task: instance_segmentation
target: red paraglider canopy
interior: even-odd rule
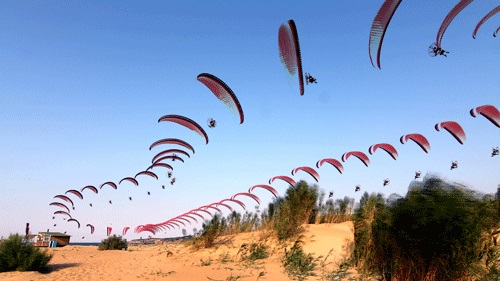
[[[299,41],[296,26],[294,21],[291,18],[288,22],[281,25],[278,32],[278,40],[280,56],[281,61],[291,76],[295,75],[297,73],[300,91],[300,95],[304,95],[304,82]]]
[[[199,134],[200,136],[204,137],[207,145],[209,141],[207,133],[204,130],[200,125],[191,119],[188,118],[184,116],[178,115],[166,115],[159,118],[158,122],[173,122],[179,124],[188,128]]]

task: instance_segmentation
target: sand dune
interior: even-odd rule
[[[291,280],[284,271],[280,261],[284,254],[285,245],[281,245],[273,238],[262,232],[253,232],[227,236],[219,238],[215,246],[208,249],[195,249],[187,243],[168,243],[164,244],[129,246],[128,251],[98,251],[96,246],[69,246],[48,250],[55,255],[49,264],[51,272],[44,274],[36,272],[16,272],[0,273],[0,280],[130,280]],[[321,275],[328,271],[335,269],[349,254],[349,249],[354,240],[354,228],[351,222],[336,224],[306,225],[302,238],[304,251],[312,254],[316,257],[323,256],[317,261],[324,261],[322,266],[318,266],[317,275],[306,280],[321,280]],[[250,263],[242,261],[238,252],[244,243],[263,242],[269,246],[270,257],[265,259]]]

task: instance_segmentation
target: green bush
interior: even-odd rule
[[[274,225],[273,225],[279,240],[285,240],[290,238],[297,237],[301,230],[302,225],[309,222],[318,197],[318,189],[314,187],[309,187],[305,181],[300,181],[295,186],[288,188],[284,198],[276,200],[276,206],[273,207],[278,209],[273,211],[275,214]]]
[[[39,248],[35,247],[31,244],[23,241],[23,237],[17,234],[11,236],[0,244],[0,272],[15,271],[42,271],[51,259],[53,257],[45,251],[42,252]]]
[[[391,206],[385,206],[383,196],[365,194],[361,200],[355,223],[355,240],[356,244],[355,257],[358,266],[368,272],[381,274],[387,280],[490,280],[485,278],[496,274],[500,260],[498,260],[498,249],[495,243],[495,230],[500,227],[500,217],[494,207],[495,199],[481,199],[476,193],[457,184],[451,184],[437,178],[425,178],[420,187],[410,189],[405,198],[399,200]]]
[[[262,243],[251,243],[250,245],[246,244],[242,244],[239,251],[237,252],[241,254],[241,260],[246,261],[250,261],[252,262],[259,259],[264,259],[269,257],[269,253],[267,252],[268,246]]]
[[[302,241],[299,238],[289,250],[285,250],[285,255],[283,259],[282,258],[282,263],[288,276],[294,280],[304,280],[309,276],[313,276],[315,275],[313,271],[316,266],[316,260],[312,254],[305,254],[301,246]]]
[[[209,221],[202,224],[203,229],[199,239],[201,239],[205,248],[209,248],[209,247],[213,246],[214,242],[218,236],[219,237],[222,233],[223,227],[221,216],[217,214],[215,214],[213,218]]]
[[[126,239],[123,239],[122,236],[118,236],[115,234],[106,239],[102,240],[99,246],[98,245],[98,250],[127,250],[128,247]]]

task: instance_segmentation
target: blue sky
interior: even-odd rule
[[[493,193],[500,182],[500,157],[490,157],[492,146],[500,146],[500,130],[483,117],[473,118],[467,112],[474,107],[490,103],[500,109],[500,40],[491,35],[500,24],[500,16],[494,16],[481,27],[475,40],[471,37],[476,23],[497,4],[475,1],[452,22],[443,39],[443,48],[450,51],[448,57],[428,57],[427,48],[435,39],[439,25],[456,1],[426,2],[403,2],[396,12],[387,31],[382,50],[380,71],[371,65],[368,54],[368,40],[371,23],[383,1],[321,1],[313,3],[294,1],[254,1],[239,3],[224,1],[182,1],[174,4],[162,2],[80,1],[7,1],[0,13],[0,184],[1,195],[0,236],[23,231],[26,222],[30,222],[33,231],[67,231],[75,241],[98,241],[104,238],[106,225],[120,232],[122,227],[161,222],[197,207],[221,200],[277,175],[289,175],[293,168],[304,165],[313,167],[319,159],[330,157],[338,159],[347,151],[358,150],[367,153],[370,145],[382,142],[392,143],[401,155],[396,162],[381,150],[370,157],[371,165],[367,168],[354,158],[344,163],[345,171],[342,175],[327,165],[317,170],[321,177],[318,185],[326,191],[335,190],[335,199],[347,196],[359,199],[361,192],[355,193],[353,188],[359,183],[363,191],[405,194],[416,169],[469,185],[482,192]],[[160,149],[147,150],[154,141],[166,137],[180,138],[193,145],[197,152],[183,163],[173,163],[176,184],[171,186],[164,170],[157,171],[160,179],[139,178],[139,187],[123,184],[116,190],[104,188],[98,195],[85,192],[83,202],[72,196],[76,207],[72,214],[82,225],[81,229],[51,214],[59,208],[48,205],[55,195],[74,189],[132,176],[148,167],[152,158]],[[307,85],[304,96],[300,96],[296,85],[288,80],[278,54],[277,34],[279,25],[293,18],[298,28],[304,70],[315,76],[319,84]],[[195,77],[202,72],[211,73],[225,81],[237,95],[246,117],[243,124]],[[181,114],[198,122],[207,130],[210,140],[208,145],[195,133],[173,123],[157,123],[158,118],[167,114]],[[445,131],[436,132],[432,126],[448,119],[461,123],[468,140],[462,146]],[[409,133],[421,133],[429,139],[431,150],[427,155],[414,143],[399,144],[399,136]],[[270,193],[260,189],[254,193],[266,204],[272,199]],[[205,125],[207,118],[215,118],[219,125],[211,130]],[[284,183],[272,184],[281,195],[287,189]],[[293,179],[313,181],[306,173],[298,173]],[[452,160],[459,161],[459,169],[450,171],[449,167]],[[94,235],[88,234],[87,222],[97,227]],[[252,211],[254,204],[251,199],[242,199]],[[383,178],[391,178],[390,186],[382,187]],[[130,239],[145,235],[131,232],[126,237]],[[201,225],[186,226],[188,233]],[[160,235],[180,235],[180,230]]]

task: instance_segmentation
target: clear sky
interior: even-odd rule
[[[403,1],[391,21],[383,44],[380,70],[371,65],[368,54],[368,41],[371,24],[383,1],[203,1],[189,1],[134,1],[4,1],[0,14],[0,236],[24,232],[25,223],[30,222],[32,231],[64,231],[73,236],[72,241],[94,242],[105,238],[107,225],[120,235],[122,227],[161,222],[197,207],[227,198],[256,184],[265,184],[272,176],[287,175],[298,166],[314,166],[318,160],[329,157],[339,159],[346,151],[359,150],[367,153],[370,145],[383,142],[392,143],[400,153],[396,162],[381,150],[370,156],[371,165],[366,167],[354,157],[344,163],[345,172],[341,175],[328,164],[317,170],[321,177],[318,185],[327,192],[333,190],[337,199],[348,196],[359,199],[363,191],[405,194],[416,170],[436,174],[486,193],[494,193],[500,181],[500,157],[491,157],[491,147],[500,146],[500,130],[484,117],[472,118],[468,110],[488,103],[500,109],[500,39],[491,35],[500,24],[500,15],[496,15],[483,25],[474,41],[472,33],[478,21],[499,3],[475,1],[452,21],[443,39],[443,48],[449,51],[448,57],[429,57],[426,49],[435,40],[439,25],[457,1]],[[139,175],[139,187],[123,182],[116,191],[106,185],[97,195],[86,189],[83,201],[70,194],[76,206],[70,214],[82,224],[80,229],[60,216],[53,218],[55,196],[88,185],[98,186],[107,181],[116,182],[147,168],[160,148],[148,149],[153,142],[162,138],[178,138],[189,142],[197,152],[184,162],[171,162],[176,183],[172,187],[164,169],[156,169],[159,180]],[[297,25],[304,69],[317,78],[318,83],[306,86],[304,96],[300,96],[294,80],[289,80],[279,59],[278,26],[292,18]],[[238,97],[246,117],[243,124],[195,77],[202,72],[211,73],[226,82]],[[174,123],[157,123],[158,118],[167,114],[179,114],[193,119],[204,127],[210,139],[207,146],[199,135]],[[450,120],[458,122],[466,132],[467,140],[462,146],[446,131],[435,132],[434,124]],[[410,133],[420,133],[428,138],[432,148],[427,155],[413,142],[399,144],[399,137]],[[263,202],[261,209],[272,199],[269,191],[255,190]],[[293,179],[314,182],[305,172],[298,172]],[[285,183],[277,181],[272,185],[282,195],[287,187]],[[219,125],[211,130],[205,123],[208,118],[215,118]],[[238,197],[253,211],[255,204],[250,198]],[[148,235],[130,232],[124,237],[131,239]],[[157,236],[178,236],[182,231],[177,230]],[[202,225],[194,223],[186,227],[188,233]],[[459,168],[450,171],[450,162],[458,160]],[[86,223],[96,226],[96,232],[91,236]],[[388,186],[382,187],[384,177],[392,180]],[[354,193],[354,187],[359,184],[362,192]]]

